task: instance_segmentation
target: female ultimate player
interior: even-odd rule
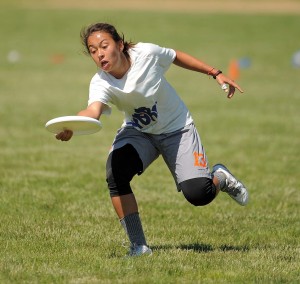
[[[129,255],[134,256],[153,253],[146,241],[138,211],[138,206],[131,188],[130,182],[135,175],[139,175],[161,154],[174,178],[178,190],[182,192],[187,201],[196,206],[203,206],[210,203],[217,195],[221,191],[225,192],[241,205],[246,205],[248,201],[248,192],[244,185],[234,177],[224,165],[220,164],[215,165],[210,172],[206,155],[199,136],[188,109],[172,87],[165,79],[164,74],[172,63],[183,68],[206,74],[213,77],[226,90],[228,99],[232,97],[237,89],[243,93],[242,89],[219,70],[181,51],[165,48],[149,43],[139,43],[135,44],[126,41],[119,35],[114,26],[104,23],[96,23],[86,28],[81,31],[81,38],[87,52],[92,58],[99,69],[90,82],[88,107],[77,114],[81,116],[86,116],[99,119],[102,114],[110,113],[110,104],[114,104],[125,116],[122,128],[118,131],[109,154],[106,167],[106,177],[112,203],[123,227],[131,243]],[[66,130],[56,135],[57,140],[68,141],[73,135],[72,131]]]

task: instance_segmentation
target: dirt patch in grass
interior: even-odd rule
[[[244,13],[281,13],[300,14],[300,0],[221,0],[169,0],[104,0],[87,0],[83,1],[65,0],[46,0],[42,1],[32,0],[19,0],[18,6],[23,8],[54,9],[98,9],[111,10],[115,9],[122,10],[135,10],[162,11],[196,13]],[[18,0],[12,0],[13,2]]]

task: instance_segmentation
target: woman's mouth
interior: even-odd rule
[[[108,68],[109,62],[104,60],[102,60],[101,63],[101,67],[104,71],[105,70]]]

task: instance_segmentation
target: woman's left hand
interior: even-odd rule
[[[232,98],[234,94],[236,89],[237,89],[241,92],[239,93],[243,93],[243,91],[239,85],[232,80],[228,78],[228,77],[223,74],[219,74],[216,78],[217,82],[219,83],[221,87],[227,93],[227,98]]]

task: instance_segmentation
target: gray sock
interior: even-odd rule
[[[214,171],[213,176],[217,178],[219,182],[219,188],[217,189],[223,190],[225,188],[226,184],[226,177],[223,173],[219,172],[215,172]]]
[[[131,244],[142,245],[147,245],[144,233],[139,215],[139,213],[134,213],[126,216],[122,219],[120,221],[131,243]]]

